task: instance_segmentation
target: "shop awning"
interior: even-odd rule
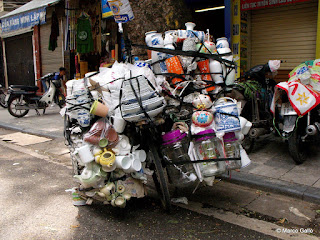
[[[61,0],[34,0],[30,2],[1,17],[0,16],[1,26],[1,35],[9,33],[18,30],[27,29],[36,25],[46,23],[46,7],[56,4]]]

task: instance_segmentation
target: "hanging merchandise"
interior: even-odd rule
[[[59,23],[57,15],[55,11],[52,14],[51,32],[50,36],[48,49],[52,51],[53,51],[57,48],[58,44],[57,43],[57,39],[59,35]]]
[[[102,6],[102,18],[109,18],[113,16],[112,10],[111,9],[107,0],[101,0]]]
[[[134,19],[134,17],[129,0],[108,0],[109,5],[113,13],[115,21],[118,23],[125,23]]]
[[[80,53],[88,53],[93,51],[94,50],[94,46],[91,29],[91,25],[90,20],[88,14],[87,14],[83,12],[79,18],[77,20],[77,52]]]

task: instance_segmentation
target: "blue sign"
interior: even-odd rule
[[[32,27],[39,24],[45,24],[46,22],[46,8],[39,8],[41,9],[36,9],[32,11],[27,12],[16,15],[1,19],[1,25],[2,33],[6,33],[17,30],[25,28]]]
[[[112,12],[108,2],[107,0],[102,0],[102,18],[108,18],[113,16],[113,12]]]

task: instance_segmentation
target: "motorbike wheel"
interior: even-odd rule
[[[254,145],[255,140],[247,135],[246,135],[244,139],[243,140],[242,144],[241,144],[243,148],[248,154],[252,152]]]
[[[28,114],[29,110],[17,110],[16,107],[18,104],[21,105],[27,105],[27,102],[23,99],[24,100],[20,100],[20,96],[16,96],[12,98],[8,101],[8,110],[11,115],[15,117],[19,118],[23,117]]]
[[[7,108],[8,106],[5,100],[6,96],[6,93],[5,95],[2,91],[0,94],[0,104],[3,108]]]
[[[57,104],[60,108],[60,109],[64,107],[66,103],[65,98],[66,97],[62,94],[59,94],[57,98]]]
[[[301,135],[299,129],[300,128],[296,129],[288,139],[288,143],[289,153],[297,165],[302,164],[306,159],[306,143],[301,141],[303,140],[301,139],[302,135],[302,133]]]

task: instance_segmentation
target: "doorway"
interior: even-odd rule
[[[30,33],[23,34],[5,39],[6,53],[7,68],[8,76],[8,81],[9,85],[24,85],[35,86],[34,60],[33,55],[33,51],[32,32]]]

